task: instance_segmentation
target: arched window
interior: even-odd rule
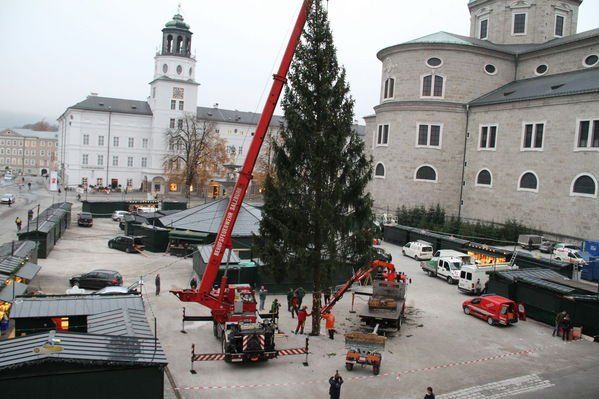
[[[385,167],[383,163],[378,163],[375,168],[375,177],[378,178],[385,178]]]
[[[182,36],[178,36],[177,39],[177,45],[176,50],[177,48],[177,53],[182,53],[183,39],[183,37]]]
[[[492,176],[491,172],[487,169],[483,169],[479,171],[479,172],[476,179],[476,185],[479,186],[491,187],[492,185]]]
[[[597,181],[592,175],[588,174],[580,174],[574,178],[571,188],[571,195],[576,196],[581,196],[597,198]]]
[[[422,97],[443,97],[444,93],[444,78],[439,75],[427,75],[422,78]]]
[[[167,38],[167,44],[166,51],[167,53],[171,53],[172,51],[172,45],[173,39],[172,35],[168,35]]]
[[[418,181],[437,182],[437,172],[434,167],[433,167],[429,165],[421,165],[416,171],[415,176],[415,180]]]
[[[539,184],[537,175],[531,171],[527,171],[521,175],[519,180],[518,187],[518,191],[527,191],[538,192],[538,188]]]
[[[385,81],[384,88],[384,94],[383,98],[386,99],[392,98],[394,97],[394,93],[395,79],[393,78],[389,78]]]

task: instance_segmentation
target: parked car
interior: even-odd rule
[[[581,250],[580,249],[580,247],[574,244],[562,243],[556,243],[554,246],[554,251],[557,250],[563,249],[565,248],[577,251]]]
[[[128,253],[137,252],[144,249],[144,247],[141,236],[118,236],[108,241],[108,248],[120,250]]]
[[[93,225],[93,218],[91,213],[89,212],[83,212],[78,215],[78,220],[77,222],[78,226],[92,227]]]
[[[15,202],[15,197],[13,194],[7,193],[1,197],[0,202],[3,204],[7,204],[10,202],[11,204]]]
[[[432,244],[425,241],[418,241],[414,242],[409,242],[402,247],[402,254],[413,258],[417,260],[428,260],[432,259],[433,255],[433,249]]]
[[[553,253],[555,243],[551,241],[543,241],[539,247],[539,251],[541,252],[550,254]]]
[[[383,248],[379,247],[373,247],[373,248],[375,252],[374,256],[374,260],[378,260],[386,262],[391,262],[392,260],[392,255],[384,250]]]
[[[145,213],[153,213],[158,211],[160,209],[153,207],[138,207],[136,210],[137,215],[138,214]]]
[[[140,289],[142,284],[142,280],[136,282],[128,287],[118,286],[108,286],[101,289],[93,293],[99,295],[123,294],[139,294]]]
[[[119,221],[119,222],[123,220],[124,215],[130,214],[130,212],[122,210],[116,210],[118,211],[114,211],[112,215],[112,220],[115,221]]]
[[[518,304],[510,299],[497,295],[489,294],[464,301],[462,306],[465,314],[474,316],[487,321],[489,325],[501,324],[507,326],[517,323],[519,319],[518,310]]]
[[[95,289],[101,289],[108,286],[121,286],[123,282],[121,274],[115,271],[99,269],[84,274],[73,276],[70,280],[70,286],[78,285],[80,288]]]
[[[530,250],[538,249],[540,246],[542,242],[542,237],[538,235],[522,234],[524,235],[519,235],[518,239],[518,243],[522,248]]]

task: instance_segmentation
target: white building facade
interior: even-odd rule
[[[220,109],[217,105],[212,108],[198,107],[198,84],[195,79],[196,61],[191,51],[192,33],[180,14],[176,14],[162,29],[162,47],[154,58],[154,78],[150,84],[150,92],[147,101],[102,97],[92,94],[82,101],[68,108],[59,118],[59,149],[60,171],[63,186],[106,187],[161,193],[182,191],[177,183],[170,183],[165,173],[164,162],[168,149],[165,131],[182,126],[186,115],[192,114],[213,122],[213,127],[225,139],[231,163],[242,164],[260,114]],[[280,118],[275,117],[271,123],[272,130],[277,131],[280,125]]]

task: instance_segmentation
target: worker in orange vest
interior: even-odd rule
[[[326,324],[325,326],[328,332],[329,336],[329,338],[333,340],[334,339],[335,327],[335,316],[331,313],[330,309],[329,311],[322,315],[322,318],[326,320]]]

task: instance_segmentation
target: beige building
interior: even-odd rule
[[[47,174],[52,170],[57,170],[57,154],[58,132],[36,131],[25,129],[16,128],[0,130],[0,167],[2,171],[11,170],[14,174],[37,175],[43,175]]]
[[[471,16],[470,37],[441,32],[381,50],[377,55],[382,63],[381,96],[374,115],[366,117],[367,149],[374,159],[375,173],[370,188],[377,208],[393,210],[400,206],[433,205],[440,204],[448,214],[476,220],[503,222],[508,219],[516,219],[527,225],[544,231],[584,238],[599,237],[599,109],[599,29],[576,34],[579,0],[471,0],[468,4]]]

